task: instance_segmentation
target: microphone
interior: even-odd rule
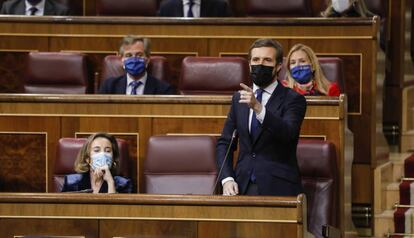
[[[237,134],[237,129],[234,129],[232,135],[231,139],[226,151],[223,162],[221,164],[220,169],[215,182],[214,186],[212,190],[212,193],[213,195],[216,189],[221,176],[222,170],[230,152],[230,148],[231,148],[235,138],[236,138]]]

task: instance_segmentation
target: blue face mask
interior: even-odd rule
[[[91,157],[92,161],[91,166],[93,170],[95,170],[106,165],[108,165],[109,168],[111,168],[113,161],[111,153],[101,152],[99,153],[93,154]]]
[[[127,73],[133,76],[138,76],[144,72],[145,70],[145,59],[140,57],[129,57],[131,58],[127,58],[124,62],[124,67]]]
[[[311,65],[299,65],[292,68],[291,69],[291,75],[295,80],[297,82],[300,84],[306,84],[310,82],[313,77],[313,73],[312,70]]]

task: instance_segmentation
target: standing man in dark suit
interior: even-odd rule
[[[302,192],[301,180],[296,155],[296,150],[301,126],[306,110],[306,101],[303,96],[290,89],[283,86],[277,79],[278,73],[282,66],[283,58],[283,50],[279,43],[270,39],[259,39],[252,44],[249,51],[249,60],[253,89],[241,83],[242,90],[234,94],[232,101],[232,105],[216,148],[217,165],[220,170],[223,165],[219,178],[223,186],[223,195],[235,195],[239,194],[258,195],[294,196]],[[230,144],[235,130],[237,130],[235,141],[239,140],[239,154],[235,169],[233,171],[233,153],[238,143]],[[224,163],[226,152],[229,147],[231,152]]]
[[[25,15],[46,16],[65,16],[70,15],[70,11],[67,7],[52,0],[11,0],[4,2],[0,11],[0,14],[17,15]]]
[[[176,94],[176,90],[171,85],[148,74],[146,70],[150,61],[150,40],[146,38],[134,36],[125,36],[119,49],[119,53],[122,57],[123,66],[126,74],[119,77],[105,79],[102,84],[99,90],[99,93],[106,94],[124,94],[131,95],[154,94],[162,94],[167,95],[172,94]]]
[[[161,6],[159,12],[158,16],[169,17],[228,17],[232,16],[231,10],[226,0],[165,0]]]

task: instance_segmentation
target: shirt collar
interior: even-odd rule
[[[278,80],[274,80],[276,81],[272,83],[262,90],[265,90],[263,91],[269,94],[272,94],[278,85]],[[256,91],[259,87],[255,84],[253,84],[253,92],[256,93]]]
[[[26,11],[28,11],[30,8],[35,7],[39,10],[40,9],[44,9],[45,4],[45,0],[41,0],[38,4],[34,5],[32,5],[26,0],[25,3],[26,7]]]
[[[201,5],[201,0],[193,0],[193,3],[199,5]],[[190,1],[191,0],[183,0],[183,5],[188,5]]]
[[[147,80],[147,72],[145,72],[145,74],[139,79],[137,80],[140,81],[142,82],[142,85],[146,85],[145,84]],[[127,76],[127,87],[129,86],[132,81],[134,81],[134,80],[128,73]]]

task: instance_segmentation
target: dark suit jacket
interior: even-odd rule
[[[232,15],[231,10],[226,0],[201,0],[200,13],[200,17],[229,17]],[[160,8],[158,15],[166,17],[184,17],[183,8],[183,4],[182,0],[167,0]]]
[[[0,11],[0,14],[17,15],[25,15],[26,8],[24,0],[10,0],[12,1],[8,1],[4,2],[2,7]],[[49,16],[58,15],[65,16],[70,15],[70,13],[69,9],[65,6],[61,4],[55,2],[51,0],[46,0],[45,3],[44,15],[51,15]]]
[[[232,132],[237,129],[238,136],[230,151],[232,152],[236,149],[237,141],[239,137],[239,156],[234,172],[233,167],[233,153],[230,154],[224,166],[220,177],[220,181],[227,177],[233,177],[238,184],[240,193],[245,194],[253,170],[256,177],[256,182],[260,195],[295,196],[302,192],[301,180],[296,157],[296,151],[300,130],[301,124],[304,118],[306,110],[306,101],[304,97],[279,83],[274,91],[265,107],[266,112],[264,120],[255,138],[251,138],[248,125],[249,119],[249,107],[245,104],[239,103],[240,93],[235,93],[232,100],[232,105],[223,129],[222,134],[217,143],[216,151],[217,165],[219,169],[223,161],[232,136]]]
[[[144,95],[172,95],[176,94],[176,90],[169,84],[154,77],[148,75],[144,90]],[[127,82],[127,77],[128,76],[124,75],[119,77],[113,78],[109,78],[103,81],[102,85],[100,86],[99,93],[104,94],[126,94]]]
[[[73,174],[65,175],[64,184],[61,192],[77,192],[88,191],[92,192],[91,189],[91,185],[89,172],[85,172],[87,173]],[[115,189],[119,193],[132,193],[132,184],[130,180],[120,176],[114,176]],[[99,193],[108,193],[108,184],[104,181],[100,189]]]

